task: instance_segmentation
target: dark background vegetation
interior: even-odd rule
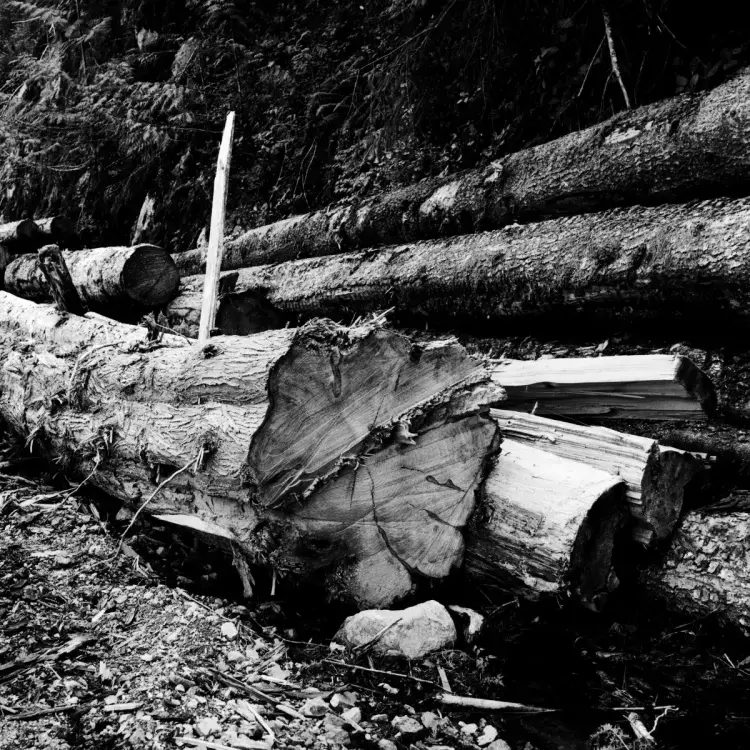
[[[599,0],[342,0],[237,0],[39,0],[32,2],[0,0],[0,216],[7,220],[64,213],[76,220],[87,242],[126,243],[147,194],[156,199],[152,239],[175,251],[192,247],[209,216],[216,154],[226,111],[238,112],[228,204],[230,233],[339,201],[364,196],[433,175],[481,165],[507,153],[603,120],[624,108],[623,97],[611,67]],[[616,44],[625,82],[635,107],[674,94],[715,86],[749,60],[750,26],[740,2],[695,3],[666,0],[613,0],[610,5]]]

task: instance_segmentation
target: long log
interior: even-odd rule
[[[617,534],[626,524],[628,514],[625,499],[625,485],[622,478],[580,462],[567,459],[510,439],[505,440],[483,487],[482,513],[474,519],[467,534],[465,574],[468,579],[531,599],[550,594],[564,594],[572,590],[584,605],[595,611],[601,610],[609,594],[619,583],[614,570],[614,553]]]
[[[68,218],[64,216],[54,216],[41,219],[37,219],[35,222],[39,228],[41,234],[40,239],[43,240],[43,244],[58,244],[62,249],[66,249],[76,246],[79,240],[74,223]]]
[[[746,68],[731,80],[708,92],[682,95],[618,115],[598,125],[496,160],[486,167],[443,178],[428,179],[416,185],[349,205],[303,215],[252,230],[227,245],[223,268],[229,269],[331,254],[385,244],[397,244],[452,234],[462,234],[501,227],[507,224],[636,204],[703,198],[746,189],[750,181],[750,157],[746,149],[750,127],[750,72]],[[182,275],[202,273],[203,267],[200,250],[174,255]]]
[[[684,205],[630,208],[554,220],[451,239],[240,269],[234,291],[262,294],[279,313],[304,319],[322,314],[338,320],[378,309],[395,308],[394,317],[401,320],[430,320],[433,325],[535,318],[545,314],[561,327],[572,318],[582,326],[593,327],[615,315],[627,320],[695,320],[702,324],[722,318],[747,321],[750,302],[750,199],[721,200]]]
[[[43,238],[43,234],[39,227],[33,220],[26,219],[0,225],[0,245],[4,245],[11,251],[17,251],[19,247],[30,250],[36,249],[39,243]]]
[[[197,528],[235,545],[251,558],[301,573],[335,565],[341,593],[363,606],[388,604],[410,593],[421,577],[440,579],[460,564],[463,553],[462,527],[474,508],[474,489],[481,480],[486,456],[492,452],[498,427],[481,408],[503,396],[484,366],[452,341],[415,348],[405,337],[370,324],[347,330],[321,320],[297,331],[280,330],[249,337],[218,337],[201,348],[173,335],[151,342],[147,329],[67,315],[0,292],[0,413],[11,427],[39,447],[72,477],[86,480],[136,508],[147,502],[149,513]],[[375,587],[355,571],[366,570],[370,560],[384,562]],[[324,522],[327,513],[338,529]]]
[[[683,507],[686,486],[698,473],[701,464],[690,454],[676,449],[663,448],[654,440],[599,427],[571,424],[502,409],[492,409],[491,414],[497,420],[504,438],[535,447],[550,454],[582,463],[622,478],[626,484],[626,497],[631,512],[637,523],[635,538],[645,545],[668,538],[680,516]]]
[[[179,285],[179,274],[169,254],[157,246],[144,244],[131,247],[101,248],[63,253],[73,282],[81,298],[89,308],[116,315],[119,310],[155,308],[165,305],[175,294]],[[51,297],[48,285],[38,265],[36,254],[20,256],[6,266],[4,278],[6,290],[20,297],[40,302],[49,301]]]
[[[666,607],[692,619],[712,617],[720,623],[733,626],[750,637],[750,568],[747,562],[750,557],[750,514],[741,512],[718,515],[691,512],[684,517],[666,554],[641,572],[640,580],[649,594],[663,603]]]
[[[705,420],[716,410],[716,395],[709,378],[686,357],[679,355],[652,355],[607,356],[590,358],[546,358],[534,360],[499,359],[492,362],[493,379],[504,387],[508,396],[504,409],[532,412],[540,416],[578,416],[617,419],[682,420]]]

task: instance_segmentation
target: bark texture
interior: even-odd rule
[[[624,482],[618,476],[510,439],[503,439],[500,454],[494,461],[482,491],[483,499],[482,513],[472,524],[468,533],[465,573],[468,578],[485,581],[490,585],[532,599],[548,594],[564,594],[571,589],[584,605],[597,612],[605,603],[608,595],[619,583],[613,567],[613,555],[617,533],[626,523],[628,516]]]
[[[79,239],[73,222],[65,216],[53,216],[35,221],[41,233],[41,239],[46,243],[53,243],[59,245],[62,249],[66,249],[74,247],[78,245]]]
[[[57,308],[61,311],[77,315],[81,315],[87,312],[76,290],[60,248],[56,245],[48,245],[41,248],[38,252],[38,265],[48,285],[51,294]]]
[[[98,309],[115,316],[119,310],[155,308],[165,305],[175,294],[179,284],[179,274],[170,257],[163,249],[152,245],[139,245],[132,247],[99,248],[63,254],[75,287],[84,303],[92,309]],[[10,262],[5,271],[5,289],[15,295],[35,301],[47,301],[51,299],[49,287],[39,266],[37,255],[23,255]]]
[[[535,447],[550,454],[585,464],[621,478],[626,482],[626,497],[631,512],[637,523],[635,538],[643,544],[665,539],[670,535],[682,511],[686,486],[696,475],[700,467],[699,463],[692,455],[676,449],[663,449],[653,440],[619,432],[603,427],[593,427],[565,423],[512,411],[493,409],[491,413],[497,420],[504,438]]]
[[[345,329],[322,320],[295,331],[285,329],[247,337],[218,337],[202,348],[174,335],[152,340],[149,330],[95,318],[68,316],[2,292],[0,300],[0,413],[14,430],[28,438],[70,476],[88,481],[136,508],[148,501],[147,511],[236,545],[248,556],[302,576],[335,568],[338,594],[367,607],[389,604],[411,592],[421,577],[440,579],[462,563],[462,528],[474,508],[474,492],[496,439],[497,427],[483,406],[504,396],[484,365],[451,341],[415,348],[407,338],[373,325]],[[381,574],[370,584],[364,572],[377,563]]]
[[[750,636],[750,569],[747,562],[750,557],[750,513],[731,513],[724,515],[715,515],[693,512],[685,516],[666,555],[642,572],[641,580],[651,595],[670,608],[692,618],[714,617],[720,622],[738,627],[746,636]]]
[[[234,290],[261,293],[276,310],[302,319],[319,314],[339,318],[394,306],[396,317],[433,318],[446,322],[493,321],[554,315],[558,325],[573,315],[582,326],[593,326],[610,315],[632,320],[661,318],[706,321],[719,318],[748,319],[750,300],[750,199],[721,200],[690,204],[632,208],[566,218],[451,239],[240,269]]]
[[[750,156],[746,147],[750,130],[750,73],[747,69],[712,91],[677,96],[639,109],[624,112],[599,125],[502,158],[482,169],[442,178],[429,179],[414,186],[349,205],[295,217],[250,231],[227,244],[223,268],[227,269],[332,254],[385,244],[397,244],[454,234],[463,234],[496,228],[509,224],[628,205],[709,197],[745,189],[750,181]],[[203,260],[199,250],[174,256],[183,275],[203,272]]]
[[[18,252],[36,249],[38,245],[39,241],[43,239],[43,234],[37,224],[30,219],[26,219],[4,224],[0,224],[0,244],[4,245],[11,251]]]

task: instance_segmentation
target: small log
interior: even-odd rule
[[[577,216],[455,238],[239,269],[235,290],[260,293],[279,312],[302,320],[319,315],[340,319],[395,307],[394,318],[403,322],[429,320],[433,329],[440,326],[515,319],[525,323],[545,316],[561,327],[569,323],[594,328],[614,317],[629,321],[657,319],[695,321],[701,325],[720,320],[750,321],[750,255],[744,251],[750,241],[750,198],[692,204],[634,208]]]
[[[635,204],[650,204],[747,192],[750,169],[746,138],[750,129],[750,70],[746,69],[727,82],[710,91],[685,94],[619,114],[602,123],[538,146],[502,157],[486,167],[449,176],[428,179],[412,186],[347,205],[294,217],[250,231],[227,245],[224,268],[229,269],[332,254],[380,245],[407,243],[441,236],[472,233],[510,224]],[[203,267],[199,250],[174,256],[183,275],[202,273]]]
[[[37,219],[36,223],[40,230],[41,234],[40,239],[47,243],[56,244],[62,249],[68,249],[77,245],[79,240],[74,224],[71,220],[64,216],[54,216],[42,219]]]
[[[0,245],[4,245],[11,251],[19,252],[24,251],[35,250],[39,243],[43,238],[43,234],[37,224],[29,219],[4,224],[0,224]]]
[[[676,449],[663,448],[654,440],[618,432],[604,427],[594,427],[571,424],[512,411],[493,409],[490,414],[497,420],[504,438],[530,445],[554,455],[576,461],[622,478],[626,484],[626,499],[637,525],[634,534],[635,539],[645,545],[665,539],[670,535],[682,511],[686,485],[697,475],[701,463],[690,454]]]
[[[712,616],[720,623],[733,626],[750,637],[750,568],[747,563],[750,558],[750,514],[741,512],[718,515],[690,512],[683,518],[665,555],[641,572],[641,582],[650,596],[658,600],[668,608],[692,619]]]
[[[81,316],[87,312],[76,290],[60,248],[56,245],[46,245],[38,251],[39,266],[41,271],[48,283],[54,301],[58,310]]]
[[[482,512],[472,523],[467,535],[467,548],[464,569],[468,580],[496,587],[533,600],[547,594],[565,594],[570,590],[588,608],[598,612],[619,582],[614,572],[613,558],[616,536],[629,517],[622,478],[580,462],[570,460],[510,439],[505,440],[484,485]]]
[[[133,247],[101,248],[62,253],[72,280],[83,302],[93,310],[99,310],[113,316],[122,311],[139,310],[161,307],[173,297],[179,285],[179,275],[170,256],[161,248],[151,245],[138,245]],[[51,300],[48,285],[40,269],[36,255],[23,255],[10,262],[5,271],[5,289],[18,296],[38,302]]]
[[[581,416],[617,419],[628,418],[654,420],[705,420],[716,408],[716,396],[709,378],[687,358],[679,355],[631,355],[588,358],[547,358],[528,361],[505,359],[492,362],[493,379],[504,387],[508,395],[504,409],[532,412],[540,416]]]

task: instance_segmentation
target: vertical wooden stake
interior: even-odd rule
[[[210,337],[211,331],[214,326],[217,309],[219,280],[224,246],[224,224],[228,183],[228,176],[230,164],[235,113],[231,110],[227,117],[219,153],[214,188],[209,242],[207,252],[202,305],[198,341],[200,346],[204,345]]]
[[[84,315],[87,311],[74,285],[62,252],[57,245],[51,244],[38,249],[38,263],[41,271],[50,287],[51,294],[58,310],[77,315]]]

